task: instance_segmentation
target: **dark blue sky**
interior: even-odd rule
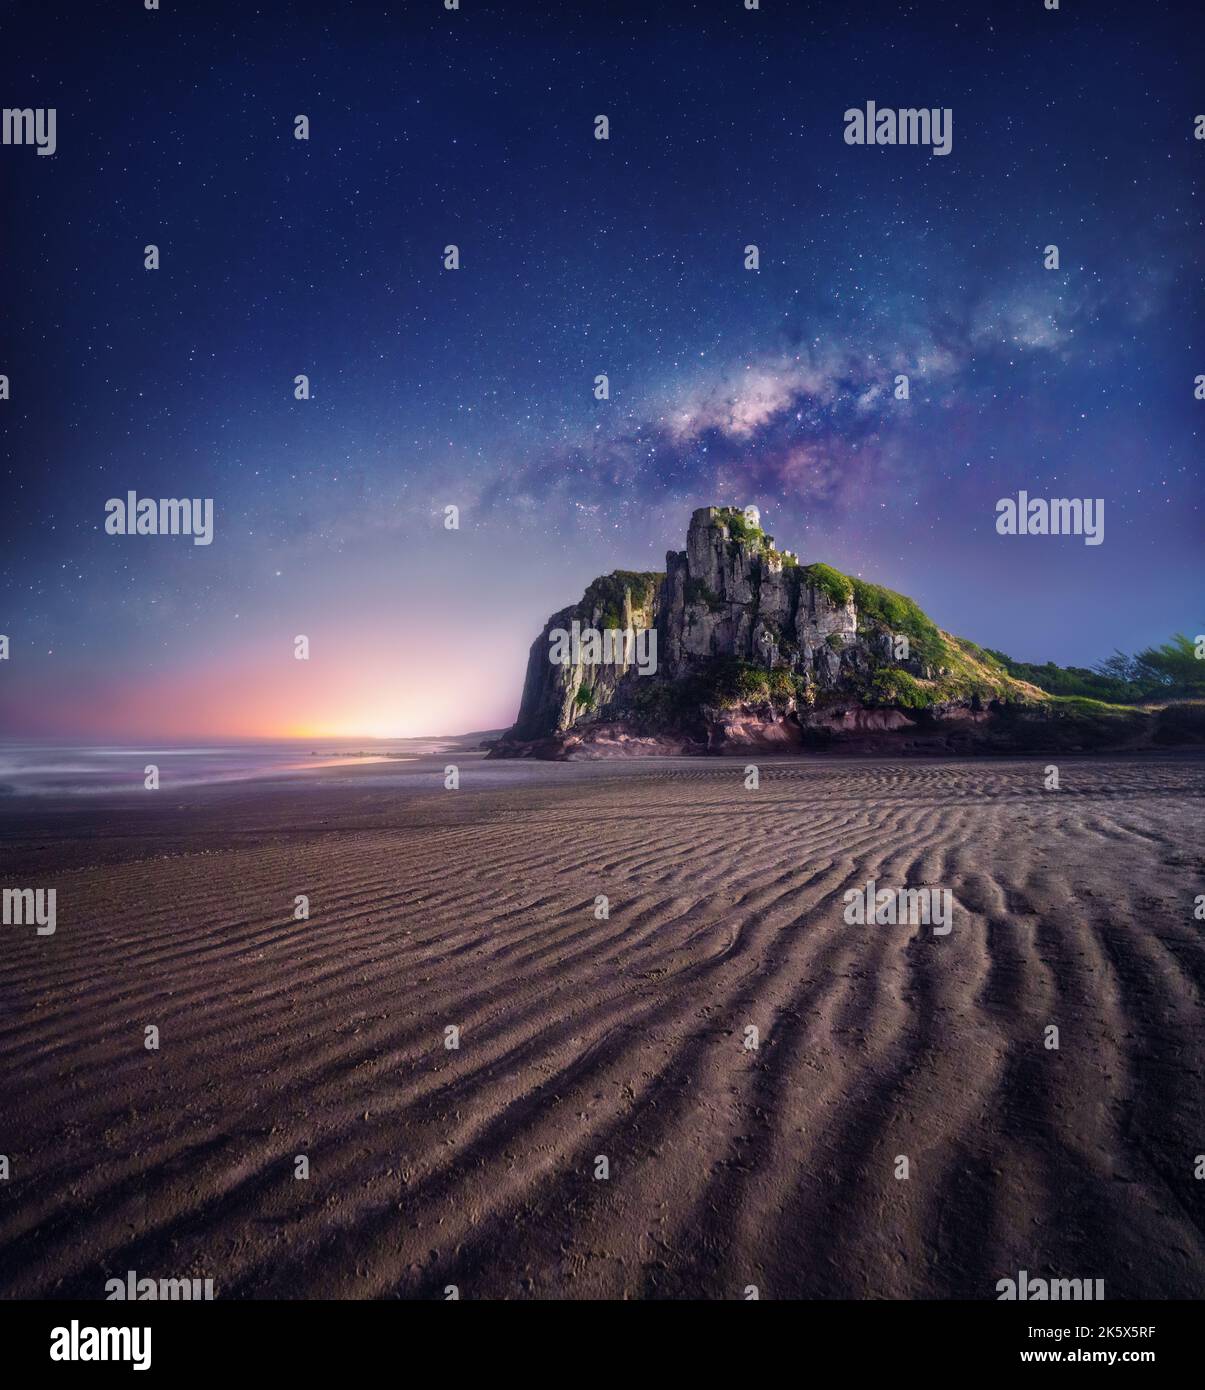
[[[1192,378],[1203,372],[1201,265],[1201,7],[1184,3],[928,3],[600,4],[266,4],[60,5],[0,5],[0,106],[56,107],[58,153],[0,145],[0,365],[13,397],[0,405],[3,531],[0,625],[14,645],[0,688],[0,716],[14,732],[422,732],[503,724],[513,715],[527,646],[544,619],[602,570],[660,567],[697,504],[757,503],[780,544],[914,595],[942,626],[1025,659],[1083,663],[1202,626],[1200,419]],[[104,500],[128,492],[214,498],[214,545],[104,535]],[[1105,542],[996,535],[994,504],[1018,492],[1105,499]],[[843,111],[866,104],[952,109],[953,151],[846,145]],[[315,639],[311,688],[287,661],[296,632]],[[896,372],[910,375],[911,401],[891,398]],[[292,379],[309,374],[314,399],[294,401]],[[462,530],[442,529],[446,504],[462,507]],[[462,269],[441,268],[445,244],[460,246]],[[143,270],[145,244],[161,247],[162,269]],[[292,139],[296,113],[311,119],[309,143]],[[742,268],[746,244],[760,247],[761,270]],[[597,114],[610,117],[610,141],[592,138]],[[1048,243],[1060,246],[1061,269],[1042,268]],[[593,399],[605,371],[612,399]]]

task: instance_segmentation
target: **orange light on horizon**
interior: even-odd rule
[[[220,664],[190,649],[184,660],[140,670],[137,677],[64,668],[24,671],[25,690],[8,685],[10,729],[89,738],[395,740],[501,727],[513,718],[522,681],[521,658],[499,636],[490,644],[429,644],[419,660],[407,644],[352,643],[346,630],[324,640],[310,661],[294,660],[291,645],[249,638],[240,648],[223,652]],[[79,690],[87,688],[87,702],[79,700]]]

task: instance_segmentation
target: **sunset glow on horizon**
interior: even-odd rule
[[[38,701],[31,701],[19,728],[6,720],[5,732],[24,736],[65,736],[84,740],[361,739],[395,739],[460,733],[503,726],[513,717],[523,674],[516,666],[498,679],[496,697],[488,705],[480,700],[479,678],[469,654],[448,653],[438,667],[406,661],[389,652],[361,648],[345,630],[335,638],[314,640],[309,661],[293,659],[291,641],[278,643],[282,650],[269,656],[262,644],[228,654],[220,666],[211,661],[186,662],[121,678],[108,674],[98,679],[78,669],[66,672],[59,654],[34,654],[11,668],[10,699],[27,679],[41,691]]]
[[[503,728],[517,715],[528,652],[547,619],[612,570],[663,571],[697,506],[755,505],[781,546],[909,596],[944,629],[1022,661],[1084,666],[1200,628],[1200,419],[1182,313],[1197,291],[1198,216],[1183,193],[1196,177],[1200,145],[1186,122],[1198,90],[1174,26],[1152,38],[1147,68],[1115,62],[1111,27],[1092,31],[1111,75],[1118,175],[1102,179],[1098,159],[1046,159],[1053,120],[1067,151],[1092,152],[1102,137],[1094,107],[1059,89],[1058,111],[1017,105],[1014,77],[968,65],[967,25],[952,28],[940,68],[941,109],[958,107],[949,154],[845,142],[852,72],[890,84],[930,58],[930,37],[845,7],[835,29],[799,5],[690,19],[667,47],[631,45],[615,138],[597,139],[576,79],[554,117],[540,105],[559,62],[578,72],[584,50],[550,20],[535,45],[514,46],[510,13],[474,16],[499,42],[468,41],[441,5],[342,16],[360,38],[309,138],[295,139],[297,69],[277,60],[277,25],[242,6],[246,98],[228,101],[229,37],[221,24],[164,38],[197,81],[170,100],[173,158],[164,160],[163,127],[112,94],[115,71],[137,91],[144,54],[113,35],[79,73],[79,105],[52,159],[4,149],[8,202],[37,214],[10,219],[5,347],[7,475],[0,730],[9,737],[394,738]],[[1107,544],[1087,547],[996,533],[997,501],[1028,495],[1108,500]],[[132,496],[171,515],[195,500],[207,534],[105,527]],[[816,62],[770,35],[796,22],[815,34]],[[322,17],[290,16],[289,42],[328,42]],[[214,218],[234,208],[246,233],[235,253]],[[729,67],[733,25],[749,26],[743,69]],[[612,23],[586,7],[581,23],[612,45]],[[699,74],[684,92],[664,81],[671,69]],[[163,260],[145,268],[142,247],[156,237]],[[1048,239],[1063,241],[1058,268],[1042,254]],[[292,657],[297,634],[311,640],[309,661]]]

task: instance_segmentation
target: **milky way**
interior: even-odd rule
[[[1086,663],[1202,623],[1197,373],[1202,373],[1198,94],[1188,7],[1169,4],[978,7],[955,4],[484,5],[462,6],[370,6],[209,5],[111,14],[89,5],[68,25],[34,7],[0,22],[2,103],[57,110],[56,153],[0,146],[5,208],[2,336],[3,624],[13,643],[0,714],[15,731],[76,733],[85,688],[90,732],[430,731],[509,721],[527,644],[549,614],[610,568],[659,568],[697,504],[755,503],[782,544],[915,595],[942,625],[1024,659]],[[1109,524],[1102,547],[995,534],[995,502],[1019,492],[1104,499]],[[128,493],[214,499],[213,545],[105,535],[104,502]],[[845,143],[845,111],[867,104],[952,112],[951,150]],[[287,655],[299,631],[329,665],[304,688]],[[446,505],[461,508],[461,530],[443,529]]]

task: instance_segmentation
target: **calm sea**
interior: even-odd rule
[[[0,795],[46,794],[65,795],[143,790],[146,766],[157,765],[161,788],[192,786],[269,777],[303,777],[316,769],[386,761],[399,763],[399,771],[408,762],[432,756],[456,743],[457,739],[417,738],[386,741],[345,740],[248,742],[178,745],[165,744],[109,745],[0,741]]]

